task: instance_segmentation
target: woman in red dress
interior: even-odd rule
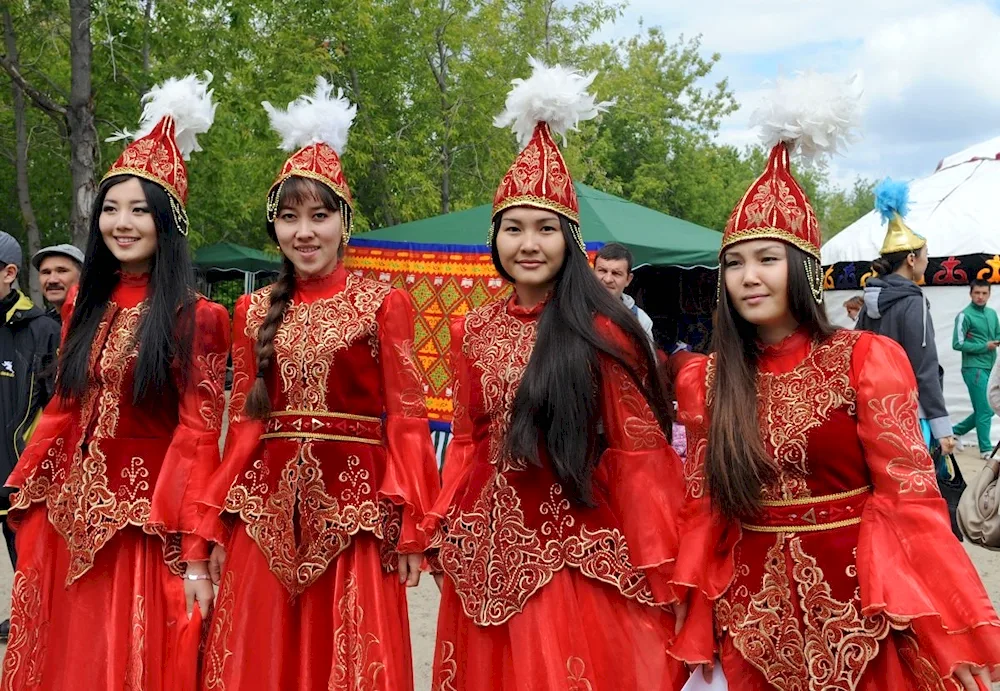
[[[828,322],[822,302],[819,227],[809,201],[789,170],[789,151],[819,148],[838,141],[836,125],[826,126],[825,118],[775,106],[768,122],[778,129],[765,173],[753,183],[734,211],[723,236],[713,355],[687,362],[676,381],[680,418],[688,428],[687,500],[681,522],[682,542],[674,581],[689,594],[689,613],[671,653],[690,664],[710,663],[716,654],[733,691],[930,690],[988,688],[1000,662],[1000,622],[966,553],[953,536],[918,423],[915,379],[905,354],[896,343],[872,333],[834,329]],[[792,90],[808,86],[808,94],[831,93],[827,81],[818,84],[781,86]],[[827,110],[842,123],[850,122],[849,107]],[[826,141],[809,139],[812,126]]]
[[[196,688],[201,616],[207,615],[214,596],[207,569],[208,543],[194,535],[199,514],[195,499],[218,464],[229,334],[228,311],[196,294],[186,236],[187,177],[182,156],[197,147],[194,136],[209,128],[214,111],[206,83],[192,76],[155,87],[148,97],[138,139],[129,146],[103,179],[96,197],[81,284],[64,306],[64,332],[56,392],[8,484],[19,489],[12,499],[19,559],[13,585],[11,628],[0,689],[177,691]]]
[[[452,322],[452,362],[456,377],[454,435],[446,455],[444,491],[427,523],[444,575],[433,676],[434,690],[520,690],[654,691],[679,688],[683,669],[665,653],[674,633],[673,595],[669,585],[678,539],[673,518],[683,499],[681,466],[663,431],[670,417],[648,341],[637,320],[593,277],[580,231],[577,196],[549,126],[560,133],[579,119],[595,116],[602,106],[585,92],[594,76],[535,64],[535,74],[512,91],[507,109],[526,146],[498,188],[489,242],[495,267],[515,287],[509,299],[476,309]]]
[[[230,424],[222,465],[203,501],[210,509],[203,533],[216,542],[212,562],[222,562],[220,588],[205,654],[203,688],[212,691],[408,690],[413,680],[405,585],[416,586],[426,541],[417,526],[439,491],[437,469],[413,347],[414,314],[408,293],[347,273],[341,259],[350,236],[353,202],[338,158],[356,109],[319,78],[316,91],[279,112],[265,104],[287,147],[304,146],[288,159],[268,196],[268,232],[285,257],[277,283],[238,300],[234,321],[234,377]]]

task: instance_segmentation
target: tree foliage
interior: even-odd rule
[[[671,39],[654,27],[624,40],[598,42],[598,31],[621,15],[622,5],[611,0],[580,0],[575,4],[554,0],[188,0],[100,0],[92,3],[93,107],[99,136],[98,177],[120,153],[123,144],[103,141],[117,130],[135,128],[141,111],[140,94],[165,77],[207,70],[214,74],[217,120],[188,165],[191,181],[189,208],[194,244],[226,240],[257,247],[267,245],[263,227],[265,193],[285,157],[259,103],[265,100],[281,106],[311,88],[316,75],[325,75],[359,106],[343,161],[357,204],[359,230],[404,222],[490,201],[498,181],[517,151],[513,135],[492,126],[513,78],[526,75],[529,55],[600,71],[594,86],[601,98],[617,98],[617,104],[599,120],[585,123],[564,148],[567,161],[579,180],[690,221],[721,231],[734,203],[762,168],[763,152],[720,145],[715,138],[721,120],[738,107],[725,78],[716,74],[719,55],[704,52],[698,37]],[[70,91],[70,18],[65,4],[54,0],[9,0],[25,80],[58,101]],[[73,191],[67,133],[36,107],[28,110],[30,188],[43,244],[69,240]],[[7,74],[0,74],[0,230],[25,237],[15,190],[12,90]],[[831,189],[821,172],[804,176],[828,236],[870,209],[872,184],[859,179],[852,190]]]

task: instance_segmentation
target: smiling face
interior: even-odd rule
[[[275,233],[282,253],[292,262],[298,275],[303,277],[320,276],[331,273],[339,263],[343,229],[341,213],[336,209],[331,209],[315,194],[306,193],[282,201],[274,222]]]
[[[99,222],[99,228],[106,246],[120,263],[123,271],[130,273],[143,273],[148,271],[157,247],[157,229],[142,187],[138,178],[132,177],[108,189],[101,207]]]
[[[566,243],[558,215],[554,212],[528,207],[514,207],[503,212],[495,242],[501,266],[514,281],[517,289],[546,293],[552,288],[565,260]]]
[[[61,308],[66,299],[69,289],[78,283],[80,278],[80,267],[76,261],[64,255],[55,254],[45,257],[39,264],[39,278],[45,300],[57,308]]]
[[[727,249],[723,255],[724,279],[729,301],[740,317],[756,327],[759,333],[765,341],[772,340],[765,337],[764,333],[774,333],[786,335],[797,326],[789,308],[788,287],[788,259],[787,246],[780,241],[763,239],[739,243]]]

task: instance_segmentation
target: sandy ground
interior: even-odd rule
[[[415,683],[416,691],[430,690],[437,608],[439,600],[438,592],[431,578],[425,576],[419,587],[409,591],[410,621],[412,635]],[[965,547],[985,584],[995,606],[1000,610],[1000,552],[992,552],[966,543]],[[0,559],[0,620],[7,618],[9,611],[9,595],[12,578],[10,566],[6,559]],[[971,484],[982,463],[973,452],[964,452],[959,458],[967,482]]]

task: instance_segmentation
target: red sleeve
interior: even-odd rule
[[[439,485],[436,457],[430,435],[423,383],[414,354],[414,313],[409,293],[394,289],[388,295],[379,310],[379,354],[382,372],[383,397],[386,405],[386,435],[387,449],[386,472],[379,490],[380,495],[403,507],[403,524],[397,548],[400,553],[423,552],[427,545],[426,536],[418,527],[438,495]]]
[[[211,541],[224,544],[227,540],[228,532],[221,516],[226,496],[237,475],[245,466],[248,458],[256,451],[265,424],[261,421],[249,418],[245,412],[246,398],[256,379],[255,343],[246,332],[247,311],[250,303],[250,295],[243,295],[238,299],[235,307],[232,332],[232,352],[233,376],[229,407],[229,422],[222,461],[208,482],[199,500],[203,515],[198,531],[199,535]]]
[[[646,572],[657,601],[665,603],[677,600],[670,585],[679,544],[677,517],[684,495],[681,461],[668,442],[659,423],[642,391],[619,361],[603,355],[600,359],[600,412],[608,447],[601,458],[599,466],[607,475],[610,506],[618,518],[627,542],[633,564]],[[637,347],[627,335],[609,321],[599,320],[597,326],[602,333],[643,377],[649,376],[639,364]]]
[[[153,495],[149,523],[160,527],[167,532],[182,534],[182,561],[207,559],[207,545],[203,539],[194,534],[198,527],[200,515],[196,502],[219,463],[219,445],[225,402],[224,394],[227,358],[229,350],[229,313],[220,305],[200,299],[194,307],[194,332],[189,370],[177,379],[180,392],[178,423],[165,456]]]
[[[990,667],[995,674],[1000,671],[1000,621],[968,555],[951,532],[946,505],[939,493],[934,468],[919,427],[916,382],[909,361],[898,343],[870,334],[856,344],[853,360],[857,383],[858,430],[875,490],[863,512],[857,555],[857,569],[864,615],[886,612],[895,624],[909,623],[924,656],[932,661],[943,678],[951,675],[958,664],[969,662]]]
[[[679,370],[675,382],[679,421],[686,427],[688,451],[684,469],[686,492],[680,522],[681,543],[677,566],[674,575],[674,585],[682,599],[686,599],[689,608],[686,622],[671,650],[672,655],[690,664],[708,663],[713,659],[715,647],[713,614],[713,604],[728,588],[734,574],[734,550],[740,534],[739,527],[722,519],[712,508],[707,489],[704,468],[709,422],[706,394],[706,377],[708,358],[701,355],[691,355]]]

